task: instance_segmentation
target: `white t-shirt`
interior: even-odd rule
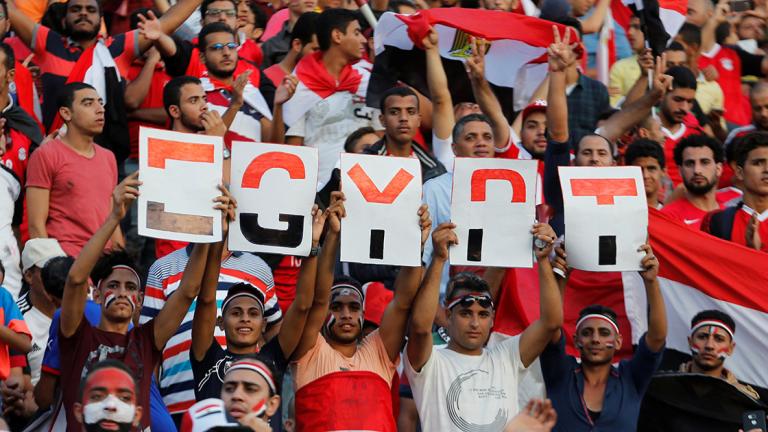
[[[365,106],[365,100],[349,92],[337,92],[320,101],[308,111],[294,124],[286,131],[286,136],[304,137],[304,146],[317,148],[319,155],[318,190],[322,189],[329,180],[333,169],[339,159],[339,155],[344,151],[344,143],[349,134],[362,127],[370,126],[379,131],[384,129],[379,120],[380,110]]]
[[[31,372],[31,379],[33,385],[37,383],[40,377],[42,361],[49,337],[49,330],[52,323],[52,319],[33,306],[33,307],[23,314],[24,320],[32,334],[32,350],[27,354],[27,358]]]
[[[481,431],[503,431],[504,427],[518,412],[518,385],[521,373],[526,370],[521,361],[519,350],[519,336],[514,336],[490,348],[484,349],[482,355],[476,356],[465,355],[446,348],[433,348],[432,354],[420,372],[414,371],[406,354],[405,368],[420,418],[422,430],[448,432]]]

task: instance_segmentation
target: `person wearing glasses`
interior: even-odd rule
[[[535,241],[534,250],[538,265],[540,293],[540,318],[518,335],[507,339],[491,347],[486,347],[494,320],[495,306],[487,283],[474,273],[460,273],[450,278],[443,305],[447,319],[448,346],[433,347],[432,325],[438,309],[441,273],[449,257],[449,247],[458,243],[453,223],[443,223],[432,233],[433,256],[412,308],[411,321],[404,363],[420,418],[422,430],[437,431],[455,431],[478,430],[501,431],[518,412],[518,387],[522,372],[528,368],[547,346],[563,323],[561,296],[549,258],[556,236],[554,230],[547,224],[535,224],[531,231]]]

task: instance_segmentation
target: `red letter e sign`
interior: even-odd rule
[[[222,176],[222,140],[218,137],[175,132],[142,127],[140,131],[139,142],[141,193],[138,200],[139,214],[139,235],[170,240],[197,242],[214,242],[221,240],[221,214],[213,208],[213,201],[220,193],[217,188]]]

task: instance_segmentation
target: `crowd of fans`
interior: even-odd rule
[[[473,99],[454,100],[434,28],[418,44],[424,52],[429,95],[402,84],[384,92],[376,109],[355,91],[353,67],[372,68],[374,30],[355,2],[343,0],[158,0],[0,0],[0,364],[1,430],[134,431],[324,431],[337,430],[424,431],[636,431],[644,393],[660,367],[667,338],[667,317],[658,278],[659,262],[649,244],[640,247],[649,326],[624,361],[615,357],[624,343],[615,311],[598,304],[581,310],[571,340],[566,340],[563,301],[569,273],[558,166],[640,166],[648,205],[689,227],[768,254],[768,69],[765,0],[755,0],[746,11],[732,11],[729,1],[688,0],[686,22],[657,57],[645,43],[644,23],[636,16],[617,38],[631,54],[613,63],[607,83],[599,82],[583,43],[604,24],[611,0],[370,0],[376,18],[386,11],[408,14],[431,8],[480,8],[542,17],[565,25],[565,32],[553,27],[554,42],[546,49],[549,72],[523,109],[508,119],[486,74],[486,41],[473,38],[465,63]],[[530,159],[539,161],[537,202],[548,216],[531,227],[538,281],[540,316],[521,333],[489,341],[506,269],[449,266],[449,248],[458,242],[450,212],[454,157]],[[319,149],[318,203],[312,210],[312,250],[308,258],[229,251],[226,237],[238,203],[228,192],[230,143],[235,140],[310,146]],[[138,134],[142,126],[225,138],[223,185],[213,207],[221,211],[224,241],[207,245],[138,236],[136,200],[140,190]],[[424,203],[418,212],[424,266],[396,267],[338,262],[341,222],[346,215],[337,166],[340,152],[417,158],[422,170]],[[707,309],[692,317],[689,343],[692,355],[674,369],[721,378],[755,401],[765,401],[761,388],[740,381],[724,364],[733,351],[737,317]],[[295,70],[311,71],[328,94],[287,126],[282,112],[301,84]],[[544,392],[529,391],[532,368],[540,368]]]

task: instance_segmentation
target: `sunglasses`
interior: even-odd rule
[[[228,17],[235,17],[236,15],[236,10],[234,9],[208,9],[206,12],[206,16],[213,17],[217,17],[222,15],[223,14],[227,16]]]
[[[221,51],[225,48],[227,48],[231,50],[235,50],[240,46],[236,43],[234,42],[230,42],[225,44],[221,43],[215,43],[208,46],[208,50],[211,51]]]
[[[489,309],[493,308],[494,305],[491,297],[485,294],[469,294],[453,299],[448,302],[446,308],[451,309],[458,305],[462,306],[464,308],[470,307],[475,303],[479,304],[482,308]]]

